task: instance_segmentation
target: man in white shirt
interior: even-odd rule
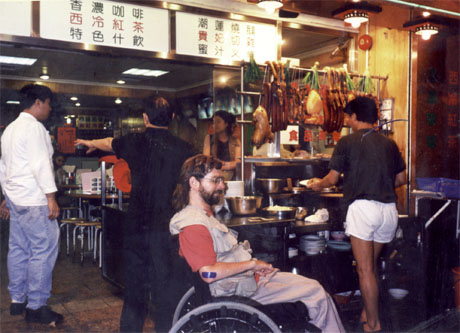
[[[52,161],[53,150],[49,134],[40,122],[48,119],[51,109],[50,102],[53,96],[51,90],[44,86],[32,84],[23,87],[20,92],[23,111],[5,130],[1,139],[0,182],[10,213],[10,227],[8,261],[9,289],[12,302],[10,308],[10,315],[20,315],[26,310],[26,321],[54,325],[63,321],[63,316],[51,310],[46,304],[51,292],[52,275],[58,252],[59,229],[56,218],[59,214],[59,207],[55,199],[56,188]]]

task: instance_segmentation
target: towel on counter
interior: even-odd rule
[[[328,221],[329,217],[329,213],[328,213],[327,209],[318,209],[320,210],[316,211],[314,215],[311,215],[305,218],[305,222],[315,223],[319,223]]]

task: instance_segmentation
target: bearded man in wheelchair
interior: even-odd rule
[[[259,319],[266,314],[275,314],[282,308],[298,316],[304,321],[324,332],[341,332],[345,331],[333,301],[330,296],[317,281],[302,276],[280,271],[270,264],[252,257],[248,241],[238,242],[237,233],[215,218],[212,207],[222,199],[225,191],[225,184],[221,169],[222,164],[211,156],[197,155],[185,161],[182,167],[177,186],[173,195],[173,206],[177,212],[170,221],[170,231],[172,235],[178,235],[179,243],[179,255],[185,258],[192,271],[199,274],[201,284],[204,285],[212,298],[219,301],[229,296],[249,299],[245,304],[255,305],[256,310],[251,310],[249,315],[244,314],[248,321],[258,321],[253,319],[255,311],[260,314]],[[199,319],[217,322],[212,318],[206,317],[202,311],[201,315],[192,316],[192,331],[203,330],[197,323]],[[227,305],[212,309],[213,315],[228,315]],[[185,331],[174,324],[172,331]],[[218,332],[218,327],[205,329]],[[261,331],[277,331],[269,327]],[[281,308],[273,308],[272,306],[281,303]],[[253,327],[245,330],[259,330]],[[208,309],[213,306],[207,303]]]

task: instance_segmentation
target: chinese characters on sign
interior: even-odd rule
[[[299,126],[297,125],[289,125],[286,130],[280,132],[280,138],[281,144],[289,144],[298,145],[299,143]]]
[[[274,25],[262,24],[222,19],[192,14],[176,12],[176,52],[180,54],[221,59],[227,61],[233,61],[248,60],[250,51],[254,53],[255,61],[260,62],[276,59],[277,44],[276,29]]]
[[[158,52],[169,52],[169,16],[167,10],[110,1],[94,0],[65,0],[57,2],[40,1],[40,36],[44,38],[91,44],[151,51]]]

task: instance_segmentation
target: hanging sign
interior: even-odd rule
[[[70,154],[75,153],[75,149],[76,129],[73,127],[58,127],[57,132],[57,139],[59,150],[60,152],[64,153],[68,153]]]
[[[0,0],[0,34],[8,34],[18,36],[30,36],[31,30],[31,1],[4,0]]]
[[[221,59],[227,62],[234,61],[249,60],[249,53],[253,51],[256,62],[263,63],[267,60],[276,60],[277,50],[277,40],[276,27],[272,25],[247,22],[217,18],[187,13],[176,12],[176,53],[181,54],[195,56]]]
[[[299,126],[297,125],[288,125],[286,130],[280,132],[280,138],[281,144],[285,144],[298,145],[299,143]]]
[[[43,38],[90,44],[150,51],[159,52],[169,52],[169,15],[167,10],[110,1],[80,0],[70,1],[40,1],[40,36]]]

